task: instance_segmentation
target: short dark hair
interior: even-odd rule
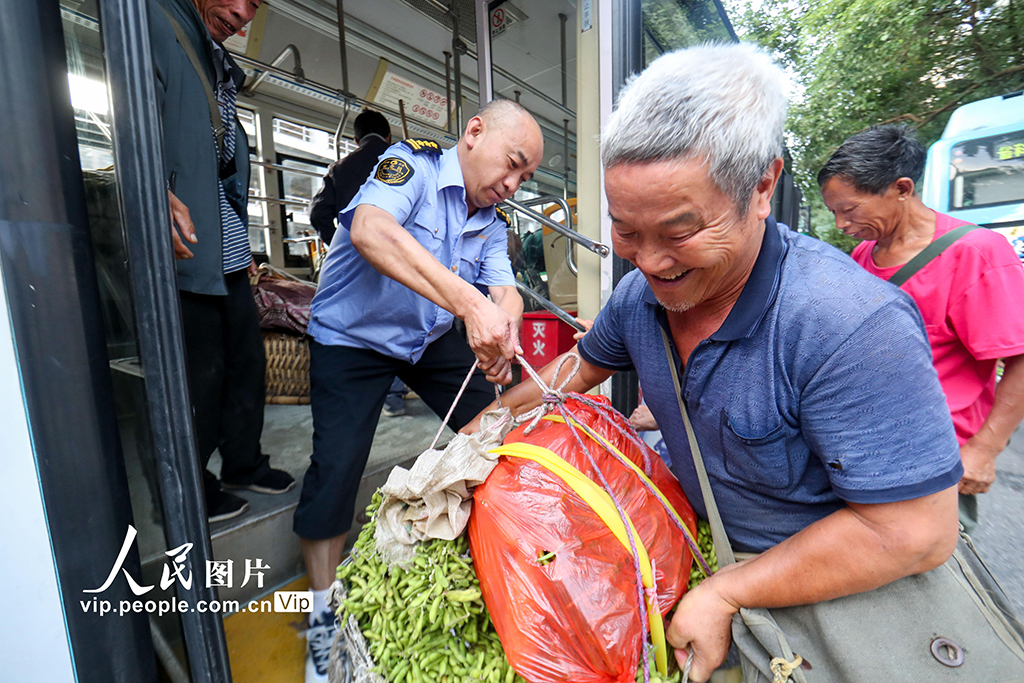
[[[832,155],[816,176],[819,188],[833,177],[839,177],[848,181],[860,192],[883,194],[892,183],[903,177],[911,178],[917,186],[924,172],[927,152],[925,146],[917,140],[916,133],[908,126],[900,124],[874,126],[847,139]]]
[[[365,110],[355,118],[353,125],[354,137],[357,142],[362,139],[365,135],[374,133],[386,138],[390,135],[391,131],[389,122],[381,113],[369,110]]]

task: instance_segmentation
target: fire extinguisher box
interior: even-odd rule
[[[532,367],[539,369],[562,354],[572,349],[575,343],[573,337],[576,330],[571,326],[559,319],[553,314],[546,311],[524,312],[520,340],[524,353],[524,357]]]

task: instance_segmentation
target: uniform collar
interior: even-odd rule
[[[443,151],[441,157],[437,180],[439,190],[448,187],[458,187],[465,191],[464,184],[464,179],[459,161],[457,145]]]
[[[437,179],[438,192],[448,187],[454,187],[458,189],[464,202],[465,200],[465,182],[458,156],[458,146],[456,145],[444,151],[441,157]],[[494,206],[480,208],[474,216],[478,216],[489,223],[495,219],[496,213]]]
[[[739,297],[723,324],[710,338],[717,341],[729,341],[742,339],[752,336],[776,298],[779,288],[783,263],[788,247],[773,217],[768,216],[765,221],[765,231],[758,257]],[[667,319],[664,309],[658,301],[646,281],[642,298],[645,303],[656,306],[659,321],[667,328]]]

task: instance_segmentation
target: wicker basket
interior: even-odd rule
[[[309,375],[310,355],[308,338],[284,333],[262,331],[267,363],[266,372],[266,403],[279,404],[308,404],[310,400],[310,388]]]

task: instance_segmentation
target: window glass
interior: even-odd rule
[[[1024,130],[1011,133],[976,139],[955,145],[952,150],[951,164],[950,209],[964,209],[1020,202],[1024,201]]]
[[[713,0],[694,0],[684,3],[677,0],[642,0],[642,41],[645,66],[664,53],[712,41],[729,41],[733,39]]]

